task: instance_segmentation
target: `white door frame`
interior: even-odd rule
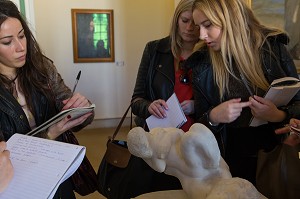
[[[26,19],[28,23],[28,24],[32,31],[35,36],[35,24],[34,9],[34,5],[33,0],[24,0],[25,9],[26,15]],[[17,6],[20,11],[20,0],[12,0]]]

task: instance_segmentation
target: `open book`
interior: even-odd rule
[[[158,118],[152,115],[146,119],[147,124],[149,128],[150,131],[152,128],[159,127],[165,128],[166,127],[173,127],[180,128],[187,120],[185,115],[182,109],[177,97],[175,93],[173,93],[169,99],[166,102],[168,106],[168,110],[166,110],[167,117],[165,118]]]
[[[73,108],[62,111],[39,126],[34,129],[28,133],[27,134],[27,135],[31,135],[33,136],[43,131],[52,125],[60,121],[69,115],[71,116],[71,119],[75,119],[81,116],[94,110],[95,108],[95,104],[90,105],[92,106],[87,107],[83,107]]]
[[[264,98],[270,100],[278,107],[287,105],[290,101],[297,93],[300,89],[300,80],[294,77],[286,77],[278,79],[277,79],[272,82],[267,93],[266,94]],[[253,117],[250,123],[250,126],[257,126],[268,123],[266,121],[260,120],[254,117]]]
[[[10,156],[14,170],[14,177],[4,192],[0,194],[0,198],[25,199],[40,199],[53,198],[54,195],[59,185],[73,174],[80,165],[84,157],[86,150],[84,146],[75,145],[67,143],[30,136],[19,134],[14,134],[7,142],[7,148],[10,152]]]

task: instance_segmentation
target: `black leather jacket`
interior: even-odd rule
[[[137,116],[135,120],[137,126],[145,126],[145,119],[151,115],[148,111],[148,108],[152,101],[158,99],[162,99],[166,100],[173,94],[174,90],[175,73],[174,66],[174,57],[171,51],[170,44],[170,39],[171,38],[167,37],[162,39],[148,42],[144,50],[138,72],[135,86],[131,101],[132,103],[132,112]]]
[[[51,102],[47,100],[47,97],[33,89],[32,96],[34,109],[34,113],[35,121],[37,126],[41,124],[49,119],[53,116],[58,113],[57,110],[61,110],[63,106],[62,100],[69,98],[72,94],[71,90],[65,85],[63,80],[53,64],[50,60],[47,60],[48,76],[49,79],[48,82],[49,91],[53,97],[53,101]],[[7,89],[0,87],[0,135],[7,141],[14,133],[27,134],[31,129],[29,123],[25,114],[21,106],[13,96],[9,93]],[[94,117],[94,113],[82,124],[78,126],[73,128],[72,131],[78,131],[90,123],[91,123]],[[55,99],[55,107],[53,102]]]
[[[215,127],[208,124],[208,114],[211,109],[221,103],[218,88],[214,81],[212,68],[209,55],[207,50],[196,51],[187,61],[187,66],[193,67],[193,88],[195,103],[195,107],[196,121],[204,124],[212,130],[218,141],[222,153],[224,153],[226,140],[226,124],[221,124]],[[276,56],[271,56],[269,52],[265,49],[268,47],[262,49],[263,57],[264,74],[268,82],[271,83],[275,79],[288,76],[299,78],[293,61],[284,44],[287,44],[288,39],[284,34],[276,37],[272,37],[268,39],[275,55]],[[300,98],[300,92],[299,92],[286,107],[278,107],[283,110],[286,111],[287,115],[286,119],[280,123],[268,123],[276,128],[277,128],[283,124],[288,123],[291,117],[298,117],[300,113],[300,108],[299,104]],[[229,100],[225,98],[222,102]]]

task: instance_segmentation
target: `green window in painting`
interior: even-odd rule
[[[94,15],[93,13],[94,30],[94,46],[97,46],[97,43],[102,40],[104,44],[104,48],[110,51],[109,40],[110,42],[109,33],[109,14],[101,13],[95,13]]]

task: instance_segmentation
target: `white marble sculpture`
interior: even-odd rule
[[[236,199],[240,198],[247,199],[260,199],[264,198],[249,181],[239,178],[232,178],[228,166],[221,156],[215,137],[208,128],[201,124],[197,123],[192,126],[186,134],[182,130],[175,128],[154,128],[149,132],[145,132],[143,128],[137,127],[133,128],[129,133],[127,137],[129,151],[133,154],[144,159],[147,164],[157,171],[172,175],[179,179],[185,192],[190,199]]]

